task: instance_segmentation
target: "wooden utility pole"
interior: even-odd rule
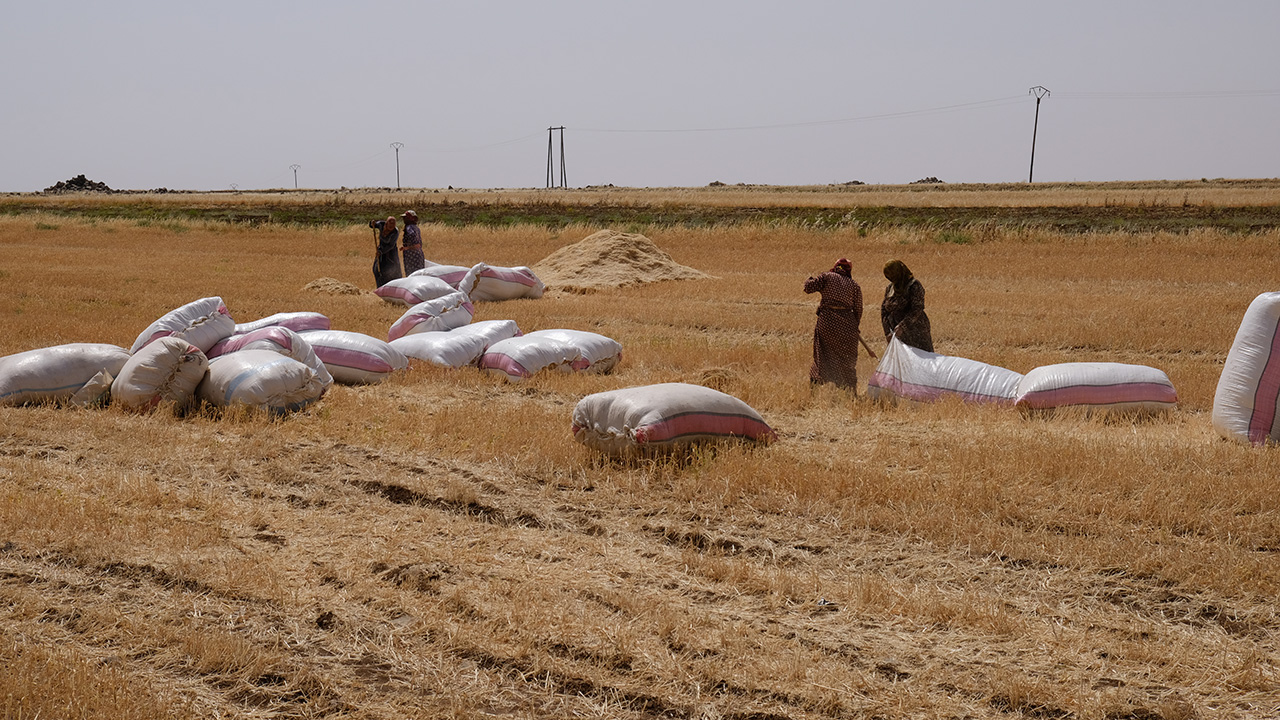
[[[1032,183],[1034,168],[1034,162],[1036,135],[1038,130],[1038,115],[1041,99],[1050,95],[1050,91],[1048,89],[1038,85],[1029,89],[1029,94],[1034,95],[1036,99],[1035,122],[1033,126],[1033,140],[1031,152],[1031,158],[1028,183]]]

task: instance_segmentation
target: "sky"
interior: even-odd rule
[[[781,185],[906,183],[932,176],[948,183],[1280,178],[1280,3],[1273,0],[1074,0],[1070,2],[956,0],[752,0],[337,1],[221,0],[215,3],[68,0],[8,4],[0,37],[0,192],[37,191],[80,174],[116,189],[207,190],[293,188],[540,188],[548,185],[548,144],[552,145],[551,183],[569,186],[700,187],[712,182]],[[1034,86],[1049,90],[1037,108]]]

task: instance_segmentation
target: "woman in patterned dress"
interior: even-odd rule
[[[403,270],[406,277],[418,270],[423,269],[425,262],[420,231],[418,224],[418,217],[415,211],[409,209],[402,216],[405,225],[402,242]]]
[[[894,334],[904,344],[933,353],[930,322],[925,310],[925,293],[922,285],[903,262],[895,259],[888,262],[884,267],[884,275],[889,281],[881,307],[882,325],[887,342]]]
[[[818,384],[829,382],[857,393],[857,362],[863,304],[860,286],[851,276],[851,263],[842,257],[831,270],[807,279],[804,286],[805,293],[820,293],[821,299],[818,308],[813,343],[813,360],[809,374],[811,383]]]
[[[384,220],[371,221],[369,226],[375,230],[377,244],[375,261],[373,265],[376,287],[381,287],[390,281],[402,277],[397,245],[399,237],[395,217],[389,217]]]

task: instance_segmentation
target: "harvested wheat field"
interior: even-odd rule
[[[917,227],[743,223],[703,226],[438,226],[423,212],[426,257],[439,263],[532,266],[603,229],[642,235],[676,264],[708,275],[476,305],[476,320],[515,319],[523,331],[564,327],[607,334],[626,348],[612,375],[543,373],[516,385],[477,372],[416,364],[378,385],[335,387],[303,412],[277,419],[249,413],[146,414],[53,407],[0,407],[0,701],[5,717],[470,718],[1079,718],[1152,720],[1273,717],[1280,713],[1280,493],[1280,450],[1221,440],[1209,420],[1216,382],[1245,308],[1258,293],[1280,289],[1280,229],[1068,233],[1036,226]],[[131,343],[155,318],[193,299],[219,295],[239,323],[291,310],[323,312],[337,328],[383,337],[402,311],[372,297],[372,245],[367,226],[89,218],[64,208],[0,215],[0,355],[69,342]],[[1137,363],[1165,370],[1179,392],[1178,409],[1155,417],[1110,420],[1074,413],[1028,417],[1010,408],[944,403],[886,408],[807,381],[816,298],[802,294],[803,279],[848,256],[867,300],[862,332],[879,352],[883,262],[900,257],[925,284],[937,351],[1019,371],[1070,360]],[[750,403],[780,435],[768,447],[725,446],[675,458],[611,462],[574,442],[569,427],[573,406],[588,393],[659,382],[705,383]],[[875,366],[864,354],[858,366],[863,386]]]

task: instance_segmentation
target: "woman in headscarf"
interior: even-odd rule
[[[403,272],[406,277],[418,270],[423,269],[425,262],[420,231],[418,224],[418,216],[414,210],[408,210],[402,216],[405,226],[403,234],[402,252],[403,260]]]
[[[807,279],[804,286],[804,293],[820,293],[821,299],[818,308],[813,343],[813,360],[809,374],[811,383],[818,384],[829,382],[857,393],[857,363],[863,302],[860,286],[851,276],[851,263],[842,257],[831,270]]]
[[[902,261],[894,259],[885,264],[883,272],[890,284],[886,289],[881,308],[881,318],[886,341],[894,334],[904,344],[933,353],[930,322],[925,311],[925,292],[922,285]]]
[[[370,221],[370,227],[376,230],[376,254],[373,270],[376,286],[380,287],[392,280],[402,277],[398,247],[399,232],[396,226],[396,219],[389,216],[386,220]]]

